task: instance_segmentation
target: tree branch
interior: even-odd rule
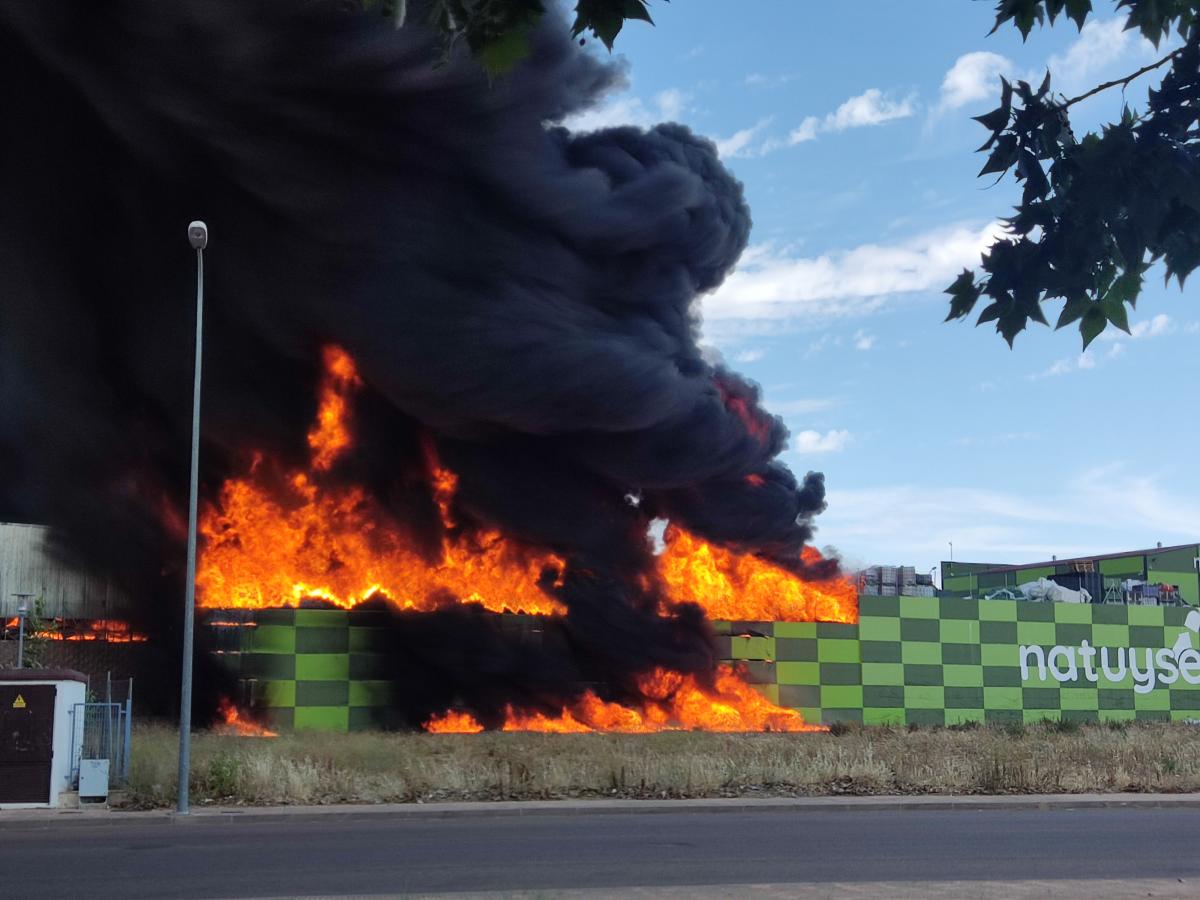
[[[1103,83],[1080,95],[1070,99],[1061,104],[1056,105],[1056,110],[1064,110],[1088,98],[1118,85],[1127,86],[1134,80],[1143,75],[1158,68],[1177,57],[1185,49],[1181,47],[1173,51],[1154,63],[1149,64],[1139,69],[1126,77]]]

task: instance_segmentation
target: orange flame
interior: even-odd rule
[[[431,448],[428,456],[433,493],[446,529],[437,558],[427,560],[375,499],[358,487],[323,486],[309,470],[278,474],[274,465],[257,454],[246,476],[225,481],[216,504],[205,506],[199,526],[203,547],[197,573],[199,604],[206,607],[257,608],[298,603],[307,598],[319,598],[346,609],[380,594],[402,609],[433,610],[450,603],[476,603],[491,611],[549,615],[565,613],[565,607],[542,591],[539,582],[560,580],[566,562],[554,553],[536,551],[511,541],[494,528],[459,534],[449,511],[457,482],[453,473],[440,467]],[[346,424],[349,392],[360,383],[349,355],[334,347],[325,354],[326,375],[317,425],[309,434],[311,471],[325,470],[353,443]]]
[[[478,733],[484,730],[483,726],[479,723],[468,713],[450,710],[439,716],[434,716],[423,727],[427,732],[436,734],[459,733]]]
[[[508,706],[502,730],[553,733],[588,733],[592,732],[649,733],[673,730],[700,730],[718,732],[757,732],[762,731],[811,732],[828,730],[823,726],[807,724],[797,710],[776,706],[747,684],[731,666],[720,666],[716,675],[715,690],[704,689],[693,676],[658,669],[640,679],[639,688],[645,699],[641,708],[606,702],[590,691],[555,715],[520,711]],[[484,727],[468,713],[450,711],[427,722],[424,729],[431,733],[479,733]]]
[[[222,724],[218,726],[218,730],[242,736],[253,737],[274,737],[278,736],[276,732],[272,731],[257,723],[242,717],[239,711],[229,698],[223,696],[218,703],[218,714],[223,720]]]
[[[313,451],[312,467],[320,472],[329,470],[340,454],[352,445],[352,438],[347,423],[349,416],[349,399],[354,390],[361,385],[353,359],[339,346],[327,346],[323,352],[325,374],[320,391],[320,399],[315,427],[308,433],[308,442]]]
[[[664,534],[665,548],[658,561],[658,573],[672,602],[693,602],[702,607],[710,619],[757,621],[786,621],[797,622],[820,621],[853,623],[858,619],[857,592],[852,580],[840,577],[824,581],[805,581],[793,573],[751,554],[740,554],[704,541],[676,525],[670,525]],[[809,546],[803,549],[803,561],[810,564],[820,561],[820,553]]]
[[[93,641],[112,643],[143,643],[149,639],[145,634],[134,631],[128,623],[119,620],[103,619],[84,621],[70,619],[56,618],[51,621],[53,627],[31,630],[28,620],[26,624],[26,636],[31,639],[72,642]],[[19,630],[19,618],[13,617],[3,622],[4,630]]]

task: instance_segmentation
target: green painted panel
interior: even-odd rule
[[[291,654],[296,653],[296,633],[294,627],[282,625],[258,625],[253,631],[250,643],[253,650],[258,653],[268,653]]]
[[[981,622],[1017,622],[1017,604],[1022,601],[1002,600],[993,600],[991,601],[979,601],[979,618]]]
[[[297,627],[329,627],[348,628],[350,619],[350,612],[346,610],[312,609],[296,609],[295,614],[295,623]]]
[[[1103,560],[1099,560],[1099,572],[1104,575],[1140,578],[1145,570],[1145,557],[1138,555]]]
[[[347,680],[349,676],[349,654],[296,654],[296,679],[312,681]]]
[[[819,663],[813,662],[780,662],[776,663],[775,667],[779,685],[819,685]]]
[[[873,616],[862,618],[859,624],[859,636],[862,641],[900,641],[900,619],[896,617]]]
[[[859,640],[829,639],[819,639],[818,644],[818,661],[823,662],[835,662],[856,663],[860,661]]]
[[[325,707],[312,706],[308,707],[295,707],[294,712],[294,730],[349,731],[349,714],[350,710],[348,706],[337,706]]]

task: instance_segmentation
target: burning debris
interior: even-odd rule
[[[674,124],[573,134],[552,124],[596,101],[620,73],[572,44],[554,17],[532,36],[530,59],[494,84],[467,58],[434,67],[438,38],[414,26],[397,31],[329,4],[122,0],[61,16],[42,3],[0,5],[0,111],[10,126],[0,170],[0,274],[7,289],[0,317],[0,514],[54,525],[64,556],[117,578],[144,603],[142,629],[178,645],[168,611],[180,590],[190,368],[189,256],[177,246],[187,218],[201,213],[211,224],[204,400],[200,603],[214,608],[381,604],[395,612],[391,653],[402,723],[593,729],[800,728],[799,715],[770,705],[717,662],[708,617],[854,620],[854,589],[807,544],[825,499],[822,475],[797,480],[777,459],[788,435],[749,382],[704,360],[692,303],[721,282],[744,248],[751,224],[740,186],[720,164],[713,144]],[[547,624],[536,647],[498,622],[504,610],[536,614]],[[665,550],[657,555],[647,530],[652,521],[669,520]],[[79,222],[103,222],[81,241]]]
[[[244,717],[233,702],[228,697],[221,697],[218,702],[217,711],[217,718],[218,724],[216,730],[244,737],[278,737],[277,733],[266,728],[260,724]]]

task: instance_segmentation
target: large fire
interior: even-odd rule
[[[658,561],[658,574],[672,602],[697,602],[711,619],[755,621],[802,621],[855,622],[858,617],[857,591],[852,580],[840,576],[826,581],[804,581],[788,571],[750,554],[738,554],[700,539],[678,526],[670,525],[664,534],[665,548]],[[821,560],[819,551],[805,546],[802,560],[810,565]]]
[[[445,528],[438,557],[429,560],[416,551],[411,539],[378,502],[360,488],[322,484],[320,477],[352,443],[347,423],[349,394],[360,384],[352,359],[336,348],[325,354],[326,371],[317,423],[308,436],[312,452],[308,471],[284,471],[261,454],[256,454],[246,475],[226,481],[215,504],[205,505],[199,526],[204,546],[197,570],[198,602],[205,607],[252,608],[296,604],[307,598],[318,598],[347,609],[380,594],[399,608],[426,611],[457,602],[478,604],[491,611],[550,615],[564,613],[566,609],[538,586],[546,579],[556,582],[566,564],[560,557],[516,544],[491,528],[470,533],[456,529],[449,513],[456,481],[453,474],[441,467],[429,452],[430,478]]]
[[[432,441],[425,446],[425,473],[442,527],[440,547],[429,557],[419,552],[405,529],[364,489],[327,477],[341,456],[354,445],[351,395],[363,384],[351,356],[333,346],[324,352],[324,372],[316,421],[308,434],[309,460],[304,469],[289,469],[261,453],[254,455],[244,475],[226,481],[216,499],[204,507],[199,526],[203,544],[197,572],[198,604],[215,608],[260,608],[293,605],[316,598],[347,609],[376,596],[403,610],[428,611],[458,603],[477,604],[492,611],[561,616],[567,612],[551,591],[561,585],[568,562],[554,553],[522,545],[492,528],[464,528],[454,513],[458,476],[441,464]],[[655,574],[665,594],[663,616],[678,602],[695,602],[713,619],[852,622],[857,618],[857,594],[848,578],[811,582],[757,557],[721,549],[672,524]],[[508,708],[504,729],[559,732],[615,731],[636,733],[680,729],[720,731],[801,731],[821,728],[805,724],[799,712],[773,705],[729,667],[721,667],[711,688],[691,676],[658,669],[640,681],[641,704],[627,706],[605,701],[591,691],[553,715]],[[469,713],[452,710],[425,723],[428,732],[469,733],[484,729]],[[221,707],[228,726],[242,733],[255,730],[228,701]],[[805,563],[820,560],[818,552],[805,548]],[[745,407],[734,411],[761,427]],[[747,476],[749,485],[761,486],[761,477]]]
[[[508,707],[503,730],[566,733],[606,732],[647,733],[671,730],[699,730],[720,732],[775,731],[824,731],[822,726],[806,724],[798,711],[773,705],[741,678],[733,668],[723,665],[717,672],[714,690],[703,688],[694,677],[659,669],[643,677],[638,687],[645,699],[638,708],[604,701],[588,690],[575,702],[554,715],[524,712]],[[473,733],[483,730],[483,726],[467,713],[451,711],[428,721],[424,727],[431,733]]]

